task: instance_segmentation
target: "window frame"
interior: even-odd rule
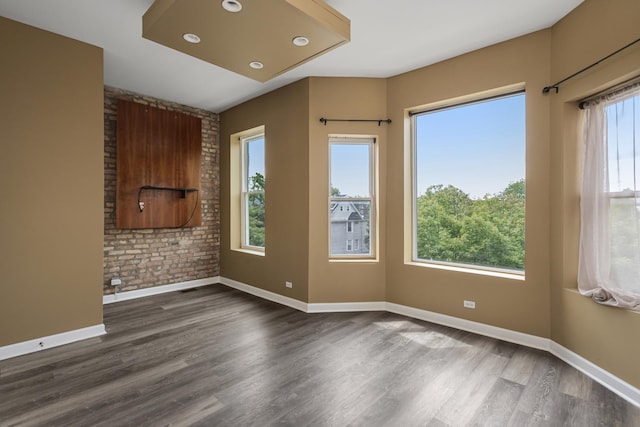
[[[377,211],[378,202],[377,201],[378,163],[377,142],[379,137],[371,135],[329,135],[328,142],[328,187],[327,191],[328,197],[327,211],[328,231],[328,257],[330,261],[352,261],[377,260],[377,240],[378,234]],[[351,145],[367,145],[369,153],[369,197],[335,197],[331,195],[331,190],[332,186],[331,177],[332,168],[331,161],[331,149],[334,144]],[[331,205],[338,202],[370,202],[369,221],[369,253],[363,253],[333,254],[331,246]],[[346,233],[353,233],[353,224],[351,224],[351,230]],[[351,249],[349,252],[353,252],[353,236]],[[347,221],[348,224],[353,221]]]
[[[265,211],[266,209],[266,139],[264,129],[244,135],[239,138],[240,144],[240,184],[240,213],[241,219],[240,223],[241,229],[240,235],[241,239],[240,244],[240,249],[265,253],[266,249],[266,223],[265,226],[265,246],[257,246],[249,244],[250,239],[249,232],[249,211],[248,206],[250,196],[262,194],[265,200]],[[249,160],[247,147],[249,143],[261,139],[265,147],[265,190],[259,191],[253,190],[249,190],[248,163]]]
[[[525,123],[526,121],[526,89],[522,87],[516,89],[512,87],[507,90],[495,91],[490,94],[485,93],[479,96],[469,96],[462,99],[459,98],[450,102],[442,102],[429,106],[407,110],[409,121],[411,184],[410,192],[411,196],[411,262],[416,265],[433,266],[443,268],[449,268],[477,273],[492,274],[490,273],[506,274],[510,276],[524,278],[526,266],[521,270],[446,261],[432,260],[426,260],[418,257],[418,232],[417,227],[418,223],[417,212],[418,189],[417,180],[417,131],[416,120],[419,115],[458,108],[490,101],[498,100],[518,95],[525,95]],[[525,180],[526,184],[526,148],[527,142],[525,125]],[[525,243],[524,254],[526,264],[526,243]],[[526,217],[526,193],[525,195],[525,219]],[[526,242],[526,218],[525,220],[525,242]]]

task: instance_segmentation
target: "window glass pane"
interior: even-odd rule
[[[640,294],[640,187],[640,146],[640,95],[636,95],[606,107],[609,181],[610,201],[609,210],[610,238],[610,281],[615,287]]]
[[[370,225],[371,201],[339,201],[333,203],[330,212],[330,217],[331,255],[370,255]],[[352,224],[350,229],[344,225],[348,222]],[[358,244],[354,245],[355,240]]]
[[[635,191],[640,181],[640,149],[636,145],[636,135],[634,135],[634,124],[637,133],[640,126],[640,112],[636,112],[634,118],[634,103],[636,109],[640,110],[640,94],[608,106],[605,110],[607,119],[607,126],[609,185],[609,192]]]
[[[358,144],[336,143],[331,145],[331,195],[335,197],[369,197],[371,193],[370,190],[370,146],[367,144]]]
[[[422,260],[473,265],[484,267],[517,270],[524,270],[525,202],[525,94],[519,94],[414,116],[415,153],[415,232],[416,258]]]
[[[257,138],[246,141],[246,177],[247,191],[264,191],[265,163],[265,152],[264,135]]]
[[[244,163],[243,188],[244,195],[242,199],[243,203],[243,246],[261,250],[265,247],[265,226],[264,222],[265,208],[265,141],[264,134],[258,134],[243,140]]]
[[[264,222],[265,206],[264,193],[250,193],[246,195],[247,199],[247,212],[248,220],[247,237],[247,242],[249,246],[264,247],[265,245],[265,229]]]

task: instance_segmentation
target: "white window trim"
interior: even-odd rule
[[[419,108],[409,112],[410,123],[411,173],[411,206],[412,210],[411,215],[411,240],[412,244],[410,265],[439,267],[456,271],[463,271],[472,273],[487,274],[495,273],[507,275],[511,278],[515,278],[520,277],[524,278],[525,274],[525,270],[517,270],[471,264],[422,259],[417,256],[418,251],[417,232],[417,169],[416,126],[416,118],[421,114],[427,113],[430,111],[450,109],[485,101],[504,98],[521,93],[527,95],[524,87],[515,89],[512,87],[507,90],[493,93],[487,96],[486,93],[481,96],[459,100],[452,100],[451,103],[439,103],[431,108]]]
[[[377,219],[377,184],[378,164],[377,149],[376,144],[377,140],[377,136],[361,135],[329,135],[328,176],[328,208],[327,212],[328,228],[328,256],[330,261],[349,260],[373,260],[377,259],[377,236],[378,232]],[[330,215],[332,203],[345,201],[350,202],[359,202],[366,201],[370,202],[370,208],[369,249],[369,254],[331,254],[331,220]],[[335,197],[331,196],[331,148],[332,144],[343,144],[347,145],[364,144],[369,146],[369,184],[370,192],[369,197]]]
[[[255,246],[249,244],[248,209],[248,200],[251,195],[260,194],[265,194],[265,191],[249,191],[248,186],[247,172],[248,156],[247,144],[258,139],[264,139],[265,135],[264,131],[248,134],[240,138],[240,154],[241,164],[240,171],[241,193],[240,197],[241,201],[241,249],[247,250],[252,252],[265,253],[265,247]],[[266,139],[265,146],[266,148]],[[266,180],[266,172],[265,177]]]

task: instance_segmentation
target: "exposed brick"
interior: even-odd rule
[[[114,292],[109,279],[119,275],[123,283],[120,291],[140,289],[203,278],[218,276],[220,269],[220,196],[219,145],[219,116],[214,113],[110,87],[105,87],[104,118],[105,122],[104,155],[105,182],[104,201],[104,269],[103,288],[106,295]],[[116,175],[116,127],[118,98],[173,111],[177,111],[199,117],[202,121],[202,149],[201,182],[202,225],[197,227],[170,229],[118,230],[115,226]]]

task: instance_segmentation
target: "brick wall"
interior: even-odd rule
[[[214,113],[105,86],[105,130],[104,153],[105,183],[104,206],[104,294],[110,294],[115,291],[110,285],[111,278],[116,276],[123,279],[119,291],[133,290],[211,277],[219,275],[220,257],[220,210],[219,149],[219,116]],[[202,226],[174,229],[153,229],[119,230],[115,228],[116,181],[116,128],[118,99],[124,99],[167,110],[180,112],[202,118],[201,202],[202,206]]]

